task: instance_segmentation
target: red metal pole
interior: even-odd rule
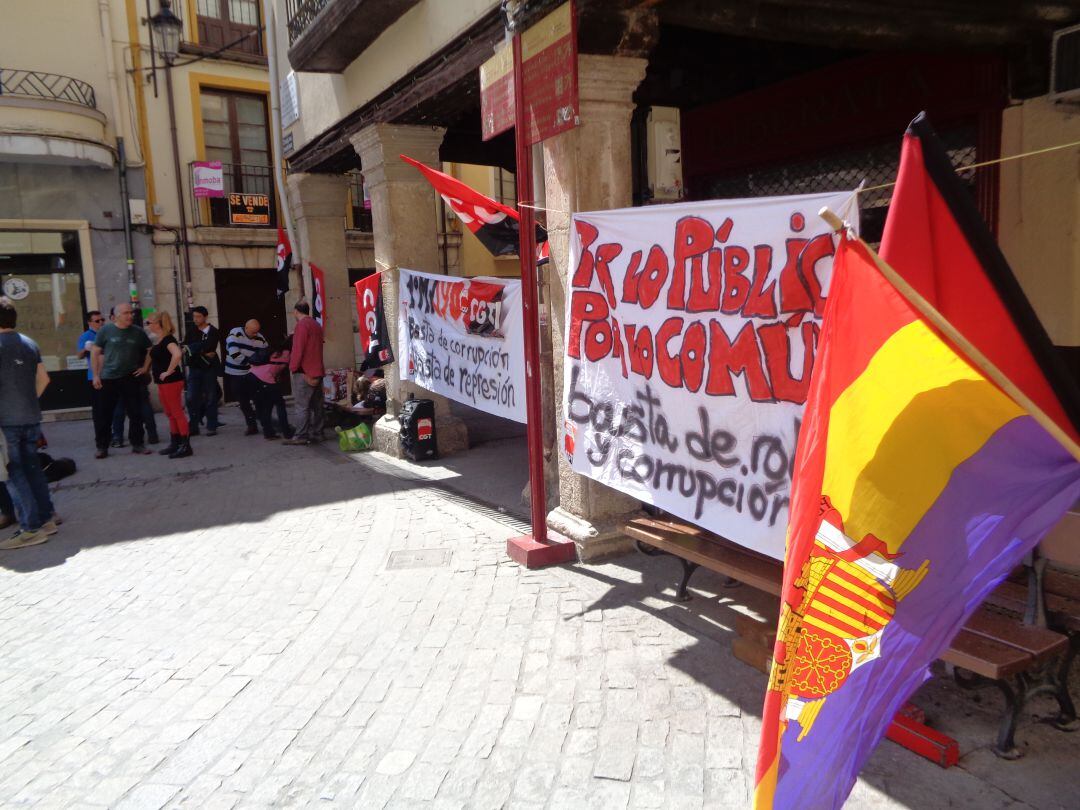
[[[527,140],[525,129],[525,102],[522,78],[522,49],[520,32],[513,35],[513,79],[515,106],[516,184],[519,203],[519,251],[522,283],[527,431],[530,479],[532,538],[537,543],[547,543],[546,500],[544,478],[537,280],[536,271],[536,243],[533,204],[531,147]]]

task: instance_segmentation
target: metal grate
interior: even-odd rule
[[[93,88],[89,83],[66,76],[32,71],[9,69],[0,69],[0,95],[20,95],[66,101],[96,110],[96,97]]]
[[[194,198],[194,162],[189,165],[189,186],[192,190],[192,207],[196,226],[227,227],[276,227],[277,221],[275,186],[271,167],[244,164],[222,163],[224,197],[217,198]],[[270,222],[266,225],[256,225],[234,226],[230,225],[228,198],[229,193],[262,194],[269,196],[270,210]]]
[[[870,147],[841,152],[807,161],[775,166],[714,179],[708,187],[707,199],[736,198],[816,193],[854,188],[865,179],[867,188],[895,182],[899,165],[899,147],[894,140]],[[860,235],[870,243],[880,242],[892,191],[890,187],[860,194]],[[972,127],[947,131],[940,134],[954,166],[959,170],[976,162],[976,132]],[[959,176],[974,194],[975,170],[960,172]]]
[[[322,9],[328,4],[329,0],[286,0],[286,8],[287,24],[290,46],[294,43],[312,23]]]

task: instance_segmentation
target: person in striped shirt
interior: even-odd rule
[[[252,318],[242,327],[237,327],[230,331],[226,339],[225,380],[227,395],[237,400],[247,424],[245,435],[258,435],[257,417],[253,402],[256,386],[251,371],[251,358],[254,353],[268,351],[269,344],[260,331],[260,323]]]

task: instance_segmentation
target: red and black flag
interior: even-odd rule
[[[326,329],[326,290],[325,279],[323,271],[313,263],[309,264],[312,283],[311,316],[322,328]]]
[[[516,210],[482,194],[454,177],[429,167],[405,155],[400,155],[401,159],[420,170],[446,203],[477,238],[495,256],[517,255],[519,251],[519,215]],[[546,231],[540,226],[536,225],[537,263],[542,265],[548,258]]]
[[[898,179],[888,213],[880,255],[1072,439],[1080,441],[1080,391],[1063,364],[968,191],[957,177],[946,151],[924,114],[920,114],[909,126],[903,141]]]
[[[381,281],[381,273],[375,273],[354,283],[363,357],[360,367],[361,372],[394,363],[394,356],[385,317]]]
[[[289,291],[289,275],[292,263],[292,251],[291,244],[285,231],[278,227],[278,240],[276,250],[276,289],[279,298]]]

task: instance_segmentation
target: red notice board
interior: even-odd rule
[[[568,2],[553,11],[522,34],[522,82],[525,99],[525,137],[528,144],[535,144],[578,125],[578,90],[576,20],[573,2]],[[481,89],[482,134],[485,141],[515,125],[512,50],[508,43],[481,67],[480,79]]]
[[[511,44],[507,41],[495,55],[480,67],[480,77],[482,129],[482,139],[486,141],[513,127],[515,116],[515,102],[513,76],[513,50]]]

